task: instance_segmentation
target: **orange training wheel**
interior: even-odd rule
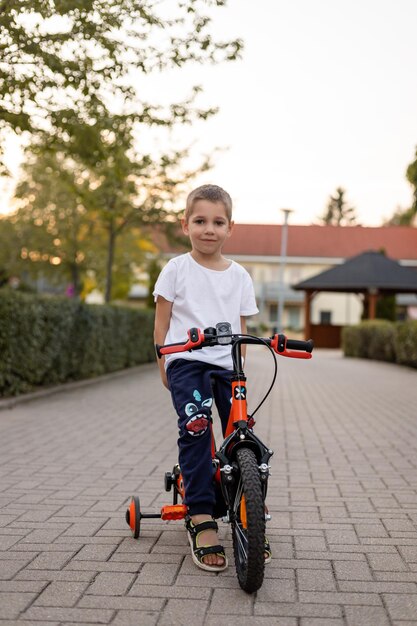
[[[140,523],[141,517],[139,496],[133,496],[131,500],[129,508],[126,511],[126,521],[130,528],[132,532],[133,538],[137,539],[140,534]]]

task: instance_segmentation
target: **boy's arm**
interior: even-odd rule
[[[172,303],[161,296],[157,297],[155,316],[154,333],[154,343],[156,344],[163,345],[169,328],[172,308]],[[157,359],[162,381],[165,387],[168,388],[167,378],[164,365],[165,363],[165,357],[163,356]]]

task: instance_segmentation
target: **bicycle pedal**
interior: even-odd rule
[[[188,509],[186,505],[182,504],[176,505],[166,505],[161,508],[161,518],[164,520],[175,520],[184,519],[187,513]]]

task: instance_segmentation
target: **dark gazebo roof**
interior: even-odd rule
[[[293,286],[297,290],[352,292],[364,292],[374,289],[382,292],[401,293],[417,293],[417,271],[411,268],[402,266],[397,262],[376,251],[369,251],[348,259],[344,264],[334,267]]]

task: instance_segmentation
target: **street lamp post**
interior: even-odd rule
[[[278,307],[277,328],[277,332],[283,332],[283,321],[284,299],[284,273],[286,262],[288,232],[288,220],[289,216],[292,211],[291,209],[281,209],[284,214],[284,221],[281,233],[281,242],[280,259],[279,272],[278,295]]]

